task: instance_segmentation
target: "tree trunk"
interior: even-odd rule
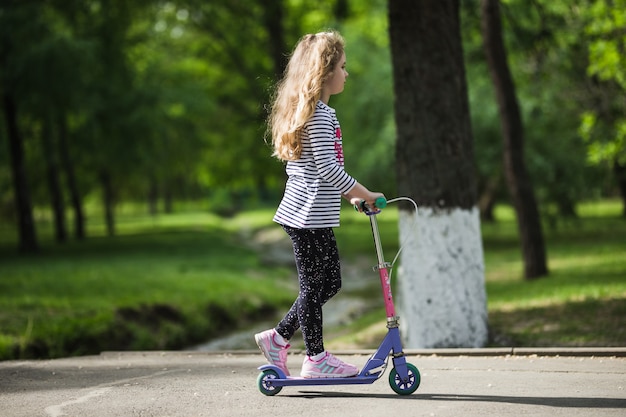
[[[57,121],[57,127],[59,134],[59,151],[61,162],[66,179],[70,195],[71,204],[74,214],[74,234],[75,238],[80,240],[85,238],[85,218],[80,195],[76,179],[73,162],[70,156],[67,133],[67,123],[65,115],[60,115]]]
[[[114,205],[114,196],[112,182],[110,174],[106,171],[102,171],[100,174],[100,180],[102,188],[105,219],[106,228],[107,232],[107,236],[115,236]]]
[[[17,123],[17,112],[15,100],[11,93],[5,92],[3,96],[3,102],[4,112],[10,151],[12,177],[13,181],[14,196],[18,218],[19,250],[25,253],[36,253],[39,249],[33,217],[30,190],[27,179],[22,138]]]
[[[349,17],[350,13],[350,9],[348,0],[336,0],[335,4],[333,8],[333,14],[335,18],[338,22],[343,22]]]
[[[275,78],[281,78],[287,63],[287,55],[285,55],[285,45],[283,23],[284,8],[282,0],[274,1],[264,3],[263,10],[263,22],[269,36],[269,50],[272,61]]]
[[[482,28],[485,50],[491,75],[495,88],[499,110],[504,144],[504,154],[505,174],[509,190],[517,216],[517,221],[524,261],[524,274],[526,279],[532,279],[547,275],[548,271],[547,266],[545,248],[540,218],[531,181],[524,162],[523,151],[523,126],[516,96],[514,83],[508,65],[502,35],[501,22],[498,0],[481,0],[482,16]]]
[[[455,0],[389,0],[389,28],[393,65],[397,143],[396,149],[398,190],[400,194],[412,197],[421,206],[417,212],[406,205],[400,206],[400,240],[403,245],[401,274],[399,278],[399,308],[406,320],[400,321],[407,345],[412,348],[456,347],[481,347],[488,338],[484,266],[479,214],[476,197],[472,140],[459,20],[459,2]]]
[[[43,156],[46,166],[46,174],[54,219],[55,238],[57,242],[65,242],[67,239],[67,233],[65,217],[65,208],[59,178],[59,166],[56,154],[56,150],[53,142],[53,129],[51,120],[49,115],[45,115],[42,127],[42,144]]]
[[[483,185],[479,189],[479,195],[478,204],[482,221],[491,223],[495,222],[494,210],[495,206],[497,193],[500,187],[501,181],[501,174],[496,174],[485,179]]]
[[[277,0],[263,3],[263,23],[268,35],[268,49],[272,62],[272,69],[274,81],[281,79],[286,67],[288,61],[288,57],[285,53],[288,49],[285,40],[284,17],[284,0]],[[264,168],[258,167],[256,176],[257,182],[262,185],[261,189],[257,187],[261,201],[267,201],[269,197],[266,187],[262,186],[267,183],[267,178],[273,175]],[[258,117],[259,123],[263,124],[267,116],[267,108],[263,105],[259,110]],[[269,96],[263,98],[265,102],[269,102]],[[256,163],[265,164],[264,160],[255,162]],[[250,152],[256,153],[257,151],[250,149]]]

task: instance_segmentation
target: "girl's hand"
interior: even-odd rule
[[[384,194],[376,192],[371,192],[367,199],[366,198],[366,203],[370,209],[375,210],[379,210],[384,207],[377,207],[376,205],[376,201],[378,198],[382,198],[386,200]]]
[[[367,206],[372,210],[376,210],[377,208],[375,203],[377,199],[381,197],[385,198],[384,194],[380,193],[370,192],[365,199],[358,197],[354,197],[350,198],[350,203],[354,206],[361,212],[363,211],[362,204],[363,200]]]
[[[368,206],[372,210],[376,208],[375,203],[376,199],[381,197],[385,199],[384,194],[377,192],[371,192],[365,187],[361,184],[357,182],[353,188],[349,193],[344,194],[344,197],[349,200],[352,205],[358,207],[359,211],[362,211],[361,206],[361,201],[365,201]]]
[[[360,204],[364,200],[358,197],[353,197],[351,198],[350,199],[350,204],[356,207],[359,207],[360,210]]]

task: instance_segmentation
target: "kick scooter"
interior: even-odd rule
[[[374,269],[378,271],[386,310],[388,332],[378,348],[368,360],[358,375],[351,377],[327,378],[307,378],[286,376],[282,370],[275,366],[267,364],[258,368],[261,372],[257,379],[258,389],[264,394],[268,396],[276,395],[286,386],[341,385],[371,384],[382,376],[387,366],[388,358],[392,357],[393,367],[389,375],[389,383],[392,390],[401,395],[413,394],[420,384],[420,374],[418,368],[407,362],[403,352],[399,330],[399,318],[396,314],[393,300],[389,273],[390,263],[385,263],[378,229],[377,216],[387,204],[386,200],[381,197],[376,200],[375,208],[371,209],[361,201],[361,209],[369,217],[378,260],[378,264]]]

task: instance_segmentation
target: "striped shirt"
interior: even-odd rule
[[[350,191],[356,184],[356,180],[343,170],[344,162],[341,129],[334,110],[322,101],[318,101],[315,112],[309,121],[305,124],[301,135],[302,151],[300,159],[293,161],[288,161],[286,165],[287,180],[284,195],[273,219],[277,223],[296,228],[316,228],[339,227],[341,200],[341,195]]]

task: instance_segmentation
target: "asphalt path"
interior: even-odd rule
[[[373,384],[363,385],[284,387],[277,396],[264,396],[257,387],[258,366],[264,363],[261,353],[249,351],[212,353],[204,352],[105,352],[100,355],[50,360],[0,362],[0,417],[115,416],[186,416],[236,417],[241,416],[323,416],[376,417],[393,415],[408,416],[594,416],[626,416],[626,348],[599,350],[453,350],[407,351],[407,359],[421,371],[421,384],[413,395],[401,396],[392,391],[387,380],[389,370]],[[367,362],[369,352],[351,351],[337,356],[360,366]],[[289,355],[290,370],[295,374],[303,358],[301,351]]]

